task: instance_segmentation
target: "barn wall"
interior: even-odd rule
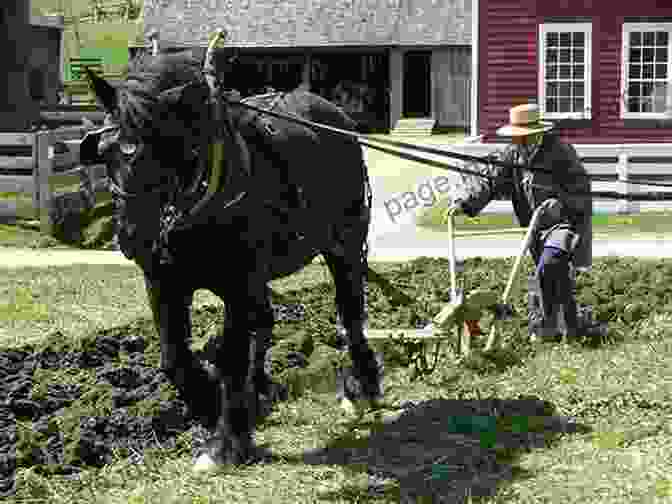
[[[479,35],[481,39],[479,77],[480,132],[485,135],[485,141],[496,141],[495,130],[508,120],[508,109],[514,105],[537,99],[538,56],[537,51],[538,25],[548,18],[589,17],[592,23],[593,34],[592,69],[592,119],[587,121],[563,121],[561,131],[566,140],[576,143],[617,143],[672,142],[672,127],[661,123],[624,121],[620,116],[620,96],[622,25],[626,16],[672,17],[672,2],[664,4],[658,0],[642,0],[635,3],[627,3],[602,0],[561,0],[554,2],[538,2],[534,0],[480,0],[480,20]]]
[[[470,100],[471,58],[471,50],[469,46],[455,47],[449,47],[437,48],[432,51],[432,106],[433,114],[438,126],[457,127],[468,127],[470,119]]]
[[[536,99],[537,92],[536,43],[536,2],[516,0],[481,0],[480,9],[480,38],[481,42],[479,72],[480,130],[486,134],[486,140],[490,140],[493,133],[504,121],[508,120],[508,111],[513,105],[526,102],[530,99]]]

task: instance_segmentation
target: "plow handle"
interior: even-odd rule
[[[454,212],[451,208],[447,214],[448,220],[448,240],[449,262],[449,268],[451,287],[451,301],[455,301],[457,297],[456,267],[456,260],[454,238]]]
[[[518,256],[517,256],[502,297],[502,304],[506,304],[513,288],[514,282],[517,276],[524,257],[532,241],[539,217],[544,210],[544,206],[539,206],[534,212],[530,223],[521,245]],[[498,335],[498,321],[495,321],[492,325],[484,351],[490,351],[494,345]]]

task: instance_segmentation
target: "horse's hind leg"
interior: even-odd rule
[[[342,230],[339,237],[340,247],[321,252],[335,282],[336,294],[336,306],[344,328],[348,347],[353,363],[353,376],[345,380],[343,391],[339,391],[340,399],[364,399],[376,402],[382,395],[382,378],[381,366],[369,346],[364,333],[364,326],[366,317],[364,293],[364,278],[367,268],[367,262],[363,250],[367,227],[363,223],[359,223],[355,226]]]

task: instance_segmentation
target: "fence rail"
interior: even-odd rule
[[[642,143],[644,144],[573,144],[581,158],[587,171],[591,175],[612,176],[614,181],[592,181],[592,189],[604,191],[613,190],[625,195],[651,191],[664,192],[672,192],[672,188],[633,184],[628,181],[672,181],[672,144]],[[638,213],[643,210],[666,209],[672,208],[672,202],[646,202],[619,200],[608,202],[598,202],[599,206],[618,213]],[[473,137],[461,144],[449,146],[450,150],[474,156],[485,156],[493,151],[505,148],[507,144],[481,143],[482,137]]]
[[[69,192],[75,184],[78,190],[85,183],[94,194],[106,190],[106,180],[105,167],[101,165],[86,167],[79,164],[79,144],[86,130],[82,128],[62,128],[32,133],[0,133],[0,149],[7,153],[12,150],[24,154],[29,147],[30,156],[0,156],[0,193],[4,194],[0,201],[0,215],[13,217],[36,218],[40,220],[42,233],[52,234],[53,225],[51,211],[53,201],[60,191]]]

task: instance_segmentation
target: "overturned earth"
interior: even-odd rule
[[[121,458],[140,463],[147,447],[175,448],[196,454],[209,434],[195,421],[160,367],[160,351],[153,322],[149,319],[139,319],[130,324],[91,333],[74,339],[57,332],[48,335],[39,345],[0,349],[0,493],[13,493],[16,469],[30,467],[43,474],[58,474],[74,478],[86,467],[99,467]],[[305,389],[327,392],[334,391],[337,374],[349,362],[335,328],[334,291],[331,281],[272,298],[277,322],[267,359],[273,380],[278,384],[278,393],[270,400],[290,400],[302,394]],[[385,275],[395,286],[413,297],[413,304],[396,304],[374,283],[367,288],[370,327],[423,327],[449,299],[447,290],[449,270],[446,260],[420,259],[400,266]],[[209,360],[207,341],[227,340],[221,332],[225,312],[221,306],[206,306],[192,311],[193,347],[200,359]],[[467,261],[466,291],[477,287],[497,289],[511,262],[476,259]],[[595,315],[602,320],[613,320],[620,307],[605,304],[608,298],[613,298],[612,288],[599,289],[589,283],[579,282],[579,301],[589,295],[597,307],[605,306]],[[408,366],[411,362],[411,348],[403,342],[381,342],[386,365]],[[525,313],[526,300],[522,294],[513,302],[517,313]],[[672,294],[668,290],[657,294],[659,304],[672,303]],[[511,331],[526,330],[527,320],[521,317],[511,325]],[[609,269],[609,263],[598,267]]]

